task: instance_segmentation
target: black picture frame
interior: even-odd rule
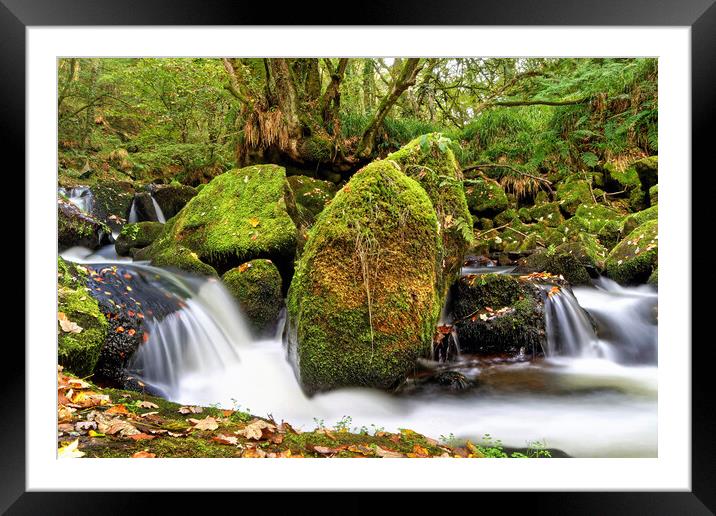
[[[380,1],[347,10],[323,0],[310,8],[303,4],[274,6],[259,2],[231,2],[220,0],[0,0],[0,71],[0,120],[3,152],[20,158],[16,166],[24,169],[25,127],[25,90],[26,28],[30,26],[97,25],[275,25],[292,24],[319,25],[532,25],[571,26],[687,26],[691,28],[692,120],[692,242],[697,244],[696,235],[709,235],[705,226],[711,218],[706,212],[713,191],[713,144],[709,141],[716,107],[716,0],[685,0],[668,2],[655,0],[607,0],[583,2],[552,0],[537,3],[527,0],[471,2],[467,0],[444,0],[437,2]],[[476,493],[476,507],[485,507],[486,498],[505,497],[499,503],[512,510],[523,507],[531,512],[557,514],[713,514],[716,510],[716,427],[713,416],[713,388],[710,379],[716,353],[709,334],[696,331],[705,328],[713,303],[700,302],[692,287],[692,316],[693,334],[675,345],[686,346],[692,338],[692,492],[510,493]],[[24,423],[26,374],[24,350],[17,344],[11,350],[5,347],[2,397],[13,406],[11,420],[0,423],[2,468],[0,487],[0,509],[10,514],[61,514],[141,512],[150,508],[148,493],[51,493],[25,492],[25,451],[27,446]],[[716,276],[706,251],[692,248],[692,271],[699,271],[700,283],[711,289]],[[165,493],[184,513],[205,505],[205,498],[185,493]],[[341,507],[370,510],[371,504],[357,494],[342,494]],[[212,503],[220,504],[228,497],[212,493]],[[25,321],[28,325],[33,314],[25,312]],[[32,185],[25,184],[25,193],[29,194]],[[412,498],[422,504],[422,495]]]

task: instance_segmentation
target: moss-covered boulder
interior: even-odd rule
[[[94,216],[106,223],[113,229],[118,229],[128,218],[135,192],[134,186],[130,182],[124,181],[113,181],[101,180],[93,184],[90,188],[93,197],[92,206],[92,212]]]
[[[149,245],[156,239],[163,229],[163,224],[158,222],[141,222],[137,223],[131,223],[124,225],[115,242],[115,249],[118,255],[123,256],[128,256],[133,254],[133,250],[144,248]]]
[[[257,259],[245,263],[226,272],[222,277],[223,283],[238,302],[254,333],[259,336],[265,335],[275,328],[283,304],[282,285],[281,275],[275,265],[269,259]]]
[[[84,281],[84,271],[79,267],[58,257],[58,324],[57,328],[58,340],[58,363],[78,376],[88,376],[93,372],[108,331],[108,323],[99,308],[97,301],[89,294]]]
[[[428,355],[442,303],[439,285],[442,240],[438,228],[438,220],[429,197],[419,183],[403,174],[391,159],[371,163],[353,176],[321,214],[310,232],[288,293],[288,308],[290,324],[289,341],[303,387],[311,392],[346,386],[368,386],[386,389],[396,386],[413,369],[416,359]]]
[[[560,211],[560,205],[555,202],[551,203],[545,203],[534,207],[529,210],[530,218],[536,222],[540,222],[549,227],[558,227],[564,220],[564,219]]]
[[[658,221],[654,219],[646,222],[636,228],[623,239],[609,254],[606,261],[606,272],[609,277],[622,284],[638,284],[646,282],[658,264]]]
[[[437,133],[431,133],[416,138],[397,151],[389,155],[386,159],[395,162],[407,176],[416,180],[423,188],[430,199],[438,220],[438,227],[442,241],[442,273],[439,279],[441,290],[445,294],[454,280],[458,277],[464,256],[473,238],[472,230],[473,222],[466,200],[461,169],[450,147],[450,140]]]
[[[494,223],[495,227],[506,225],[515,220],[520,220],[519,216],[518,211],[512,208],[510,208],[497,215],[494,219]]]
[[[508,199],[502,186],[496,181],[489,179],[478,179],[476,180],[465,180],[464,185],[465,193],[469,209],[474,214],[480,217],[493,217],[508,208]]]
[[[597,232],[597,237],[601,245],[607,250],[611,250],[619,241],[622,229],[622,219],[616,220],[607,220],[601,228]]]
[[[575,179],[558,183],[556,191],[556,195],[559,205],[565,216],[573,216],[581,204],[594,204],[593,192],[590,188],[589,183],[585,180],[573,180]]]
[[[656,184],[649,189],[649,196],[651,208],[657,205],[658,203],[658,184]]]
[[[544,304],[538,287],[528,282],[504,274],[466,275],[455,284],[452,310],[461,350],[468,353],[517,355],[521,353],[538,355],[542,353],[545,340]]]
[[[631,214],[624,218],[621,230],[622,237],[627,235],[639,226],[650,220],[658,220],[658,206],[653,206],[651,207],[633,214]]]
[[[647,281],[647,283],[651,285],[658,286],[658,265],[653,271],[649,277]]]
[[[171,262],[181,268],[188,263],[191,271],[198,261],[222,273],[252,259],[261,258],[272,259],[286,279],[290,274],[296,247],[297,229],[286,209],[287,186],[284,169],[275,165],[259,165],[229,171],[216,177],[191,199],[181,211],[167,223],[160,236],[140,255],[149,257],[154,265],[164,265]],[[184,255],[179,262],[174,256],[178,254]]]
[[[164,185],[158,186],[153,190],[152,194],[166,219],[173,217],[187,204],[187,202],[197,194],[197,189],[189,186],[178,184]]]
[[[298,232],[297,246],[300,253],[307,238],[308,231],[313,225],[318,216],[335,195],[337,189],[335,184],[329,181],[325,181],[301,175],[294,175],[287,178],[291,194],[287,199],[287,210],[296,225]]]
[[[80,246],[92,249],[97,249],[104,245],[111,244],[113,241],[109,226],[79,208],[67,200],[60,197],[58,200],[58,247],[62,250],[75,246]]]
[[[646,203],[646,207],[650,207],[650,189],[658,183],[658,156],[650,156],[636,161],[632,165],[638,176],[641,186],[641,190],[644,196],[644,202]]]
[[[568,246],[563,244],[560,249],[554,248],[543,249],[519,260],[515,272],[526,274],[538,272],[546,272],[558,276],[560,275],[571,284],[576,285],[591,285],[592,283],[590,275],[587,269],[575,252],[574,246]]]

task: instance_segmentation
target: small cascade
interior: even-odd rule
[[[157,202],[153,195],[152,196],[151,198],[154,209],[156,216],[157,221],[161,223],[166,223],[166,220],[161,208]]]
[[[165,223],[166,219],[161,208],[154,197],[150,192],[140,192],[135,195],[131,205],[128,220],[129,223],[134,223],[146,221]]]
[[[137,206],[136,197],[135,197],[132,202],[128,219],[128,223],[135,223],[139,222],[139,219],[137,211]]]
[[[546,357],[563,356],[590,358],[611,358],[608,347],[604,346],[597,337],[592,320],[581,306],[572,292],[568,289],[547,284],[541,286],[545,294],[545,323],[547,338],[545,353]]]
[[[65,188],[58,188],[58,194],[62,195],[68,199],[72,203],[86,213],[91,213],[93,208],[93,195],[91,189],[86,186],[80,186],[67,189]]]
[[[189,277],[146,266],[133,266],[153,270],[162,282],[170,282],[177,286],[185,297],[182,308],[161,319],[147,320],[144,329],[148,337],[135,354],[129,369],[146,384],[172,399],[181,399],[183,389],[192,389],[190,378],[213,378],[229,367],[236,366],[239,361],[239,349],[251,342],[250,333],[233,299],[217,279],[193,280]]]

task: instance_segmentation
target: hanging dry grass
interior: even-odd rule
[[[500,179],[500,183],[505,190],[506,191],[512,193],[521,199],[535,195],[540,188],[541,182],[533,177],[527,176],[518,176],[507,174]]]

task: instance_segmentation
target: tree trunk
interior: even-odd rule
[[[414,84],[418,73],[422,67],[419,58],[410,58],[405,61],[398,77],[393,83],[389,94],[382,100],[374,117],[364,132],[358,147],[357,153],[360,158],[367,158],[372,154],[376,136],[386,116],[405,90]]]

